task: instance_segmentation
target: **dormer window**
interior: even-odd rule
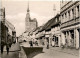
[[[56,21],[57,23],[57,19],[56,17]]]

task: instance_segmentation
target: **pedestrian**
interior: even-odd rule
[[[5,46],[1,45],[1,54],[3,54],[4,47]]]
[[[35,40],[35,45],[38,46],[38,42],[36,41]]]
[[[9,52],[9,43],[7,43],[6,45],[7,55]]]
[[[47,49],[49,49],[49,43],[47,41]]]
[[[33,43],[34,42],[30,41],[30,47],[33,47]]]
[[[55,45],[55,42],[53,40],[52,42],[52,47],[56,46]]]
[[[11,48],[12,43],[10,41],[9,46]]]
[[[36,40],[36,44],[38,47],[38,42]]]
[[[4,46],[5,45],[4,40],[1,40],[1,54],[3,54]]]

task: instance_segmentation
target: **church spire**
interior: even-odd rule
[[[54,17],[56,12],[55,4],[53,5]]]
[[[28,5],[27,12],[31,11],[29,9],[29,2],[28,0]]]

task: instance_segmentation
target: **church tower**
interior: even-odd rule
[[[25,30],[26,32],[30,32],[31,31],[37,27],[37,22],[36,18],[32,19],[31,20],[30,14],[29,5],[29,1],[28,3],[27,14],[26,13],[25,24]]]
[[[30,12],[29,7],[29,3],[28,1],[28,6],[27,10],[26,19],[24,20],[29,21],[30,21]]]
[[[28,3],[27,14],[26,13],[25,24],[25,31],[29,32],[27,31],[29,31],[30,23],[30,14],[29,5],[29,1]]]

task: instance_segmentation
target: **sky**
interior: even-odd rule
[[[27,12],[28,1],[26,0],[16,0],[18,1],[14,0],[2,0],[2,7],[5,7],[6,19],[7,20],[15,26],[16,32],[17,34],[16,35],[18,36],[22,34],[25,30],[25,19]],[[30,16],[32,19],[35,18],[36,18],[38,22],[38,26],[40,26],[44,24],[49,20],[54,17],[54,12],[53,9],[55,4],[56,11],[55,12],[55,16],[58,12],[59,14],[60,8],[60,1],[55,1],[49,0],[51,1],[45,0],[43,1],[41,0],[42,1],[38,0],[33,1],[35,0],[30,0],[29,2]]]

